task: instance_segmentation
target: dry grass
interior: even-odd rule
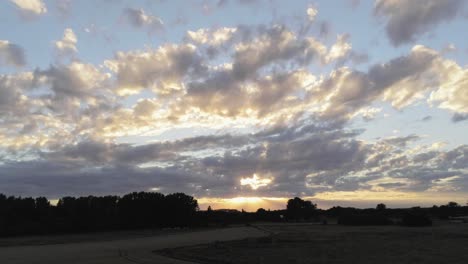
[[[468,224],[460,225],[447,225],[424,228],[410,228],[394,226],[382,227],[346,227],[333,225],[325,226],[301,225],[269,225],[261,226],[274,234],[268,237],[227,242],[216,242],[211,244],[165,250],[159,252],[180,259],[190,260],[201,263],[227,263],[231,264],[264,263],[272,264],[279,263],[448,263],[452,264],[461,263],[468,264]]]

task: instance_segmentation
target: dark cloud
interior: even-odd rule
[[[390,188],[395,188],[402,187],[406,186],[406,184],[398,182],[394,182],[396,183],[382,183],[377,186],[379,186],[388,189],[386,188],[392,189]]]
[[[308,39],[297,40],[295,34],[287,29],[285,26],[275,25],[268,28],[258,28],[258,38],[255,38],[250,41],[244,41],[242,48],[237,50],[233,56],[233,72],[237,79],[245,79],[254,74],[263,67],[271,63],[275,63],[281,65],[280,63],[286,63],[291,61],[299,65],[308,65],[315,57],[320,59],[321,49],[321,43]]]
[[[421,121],[426,122],[432,120],[433,118],[433,117],[429,115],[424,117],[421,119]]]
[[[200,196],[227,196],[241,192],[248,194],[253,191],[239,185],[240,177],[249,177],[256,173],[262,177],[274,177],[274,184],[256,192],[272,195],[297,194],[305,192],[313,195],[314,189],[309,189],[304,186],[306,177],[310,172],[331,170],[345,173],[358,168],[363,164],[368,148],[360,142],[352,139],[355,133],[312,125],[310,126],[282,128],[249,135],[230,136],[232,135],[195,137],[176,141],[134,146],[126,144],[115,144],[92,141],[84,141],[72,146],[58,147],[58,151],[43,153],[41,160],[26,162],[10,162],[0,167],[0,173],[2,180],[11,182],[7,185],[2,185],[0,192],[23,194],[27,193],[50,196],[56,196],[66,194],[114,193],[126,192],[139,189],[159,188],[163,191],[182,191]],[[215,150],[208,156],[198,156],[199,151]],[[149,162],[149,166],[139,166]],[[217,149],[221,150],[220,154],[215,153]],[[53,182],[53,187],[48,187]]]
[[[408,144],[410,142],[415,141],[421,139],[420,136],[413,134],[405,137],[396,137],[385,139],[384,138],[384,142],[401,148],[405,148]]]
[[[433,61],[437,58],[437,54],[429,52],[429,50],[425,50],[424,47],[417,47],[418,48],[413,48],[412,52],[408,56],[403,56],[393,59],[388,62],[384,64],[377,64],[370,68],[369,72],[369,76],[372,81],[379,84],[380,87],[384,88],[390,86],[398,81],[408,77],[417,75],[427,70],[431,66]]]
[[[455,176],[467,178],[462,171],[468,163],[468,148],[464,146],[448,151],[423,151],[413,156],[403,155],[399,149],[407,149],[409,142],[420,138],[414,134],[406,137],[385,139],[375,143],[366,143],[356,139],[360,132],[346,130],[332,123],[321,123],[316,121],[308,125],[298,125],[264,130],[254,134],[205,136],[141,145],[120,144],[89,140],[66,146],[57,145],[53,151],[43,152],[39,159],[31,161],[7,161],[0,165],[0,192],[19,195],[42,195],[53,198],[65,195],[116,194],[139,190],[158,190],[164,192],[182,191],[200,197],[229,197],[243,195],[289,197],[294,195],[311,196],[317,192],[333,190],[338,191],[370,190],[376,186],[390,190],[400,190],[423,191],[441,186],[451,186],[448,180]],[[240,178],[252,177],[253,174],[272,180],[271,184],[256,190],[240,185]],[[386,178],[386,183],[377,183],[382,178]],[[456,178],[462,187],[465,181]]]
[[[145,28],[151,33],[158,32],[156,31],[161,31],[164,27],[164,23],[160,18],[150,14],[144,13],[146,12],[142,9],[126,8],[123,11],[123,16],[130,24],[131,25],[136,28]]]
[[[452,121],[456,123],[459,122],[464,121],[468,119],[468,114],[462,113],[455,113],[452,117]]]
[[[9,65],[18,67],[25,66],[26,62],[25,53],[24,49],[20,46],[19,45],[8,42],[9,41],[0,40],[0,65],[4,64],[5,65]]]
[[[391,0],[377,0],[373,11],[378,15],[383,16],[386,21],[385,27],[388,36],[393,45],[397,46],[406,43],[415,41],[417,37],[431,31],[435,27],[439,24],[452,20],[460,13],[467,1],[459,0],[403,0],[399,1]]]
[[[330,23],[326,21],[322,21],[320,24],[320,35],[322,38],[326,38],[330,34],[331,28],[331,27]]]
[[[206,72],[206,67],[203,58],[198,54],[196,48],[190,45],[170,45],[168,44],[156,50],[152,50],[145,52],[139,52],[117,53],[115,59],[107,61],[107,66],[116,73],[117,89],[123,92],[137,92],[145,88],[149,88],[160,94],[167,94],[180,89],[180,85],[187,76],[194,76],[193,79]]]
[[[55,6],[60,15],[61,18],[64,19],[68,18],[70,15],[71,14],[72,2],[71,0],[55,0]]]

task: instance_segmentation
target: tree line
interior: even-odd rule
[[[398,224],[410,226],[424,226],[431,225],[434,218],[443,219],[448,219],[453,216],[468,215],[468,206],[461,206],[454,202],[444,205],[427,208],[389,209],[383,204],[378,204],[375,208],[361,209],[349,207],[333,207],[326,210],[318,209],[316,204],[298,197],[288,200],[285,210],[267,210],[260,208],[255,212],[248,212],[230,209],[212,210],[210,206],[207,210],[199,210],[197,201],[194,197],[181,193],[177,193],[166,195],[154,192],[134,192],[121,196],[106,196],[64,197],[59,200],[57,205],[53,205],[44,197],[28,198],[0,195],[0,236],[31,235],[119,230],[128,229],[215,226],[224,226],[234,224],[246,224],[259,221],[272,222],[312,222],[327,224],[330,219],[334,219],[338,224],[347,225],[383,225]]]
[[[177,193],[166,195],[154,192],[135,192],[121,196],[112,196],[62,197],[54,207],[45,197],[32,198],[10,197],[0,194],[0,236],[35,234],[63,233],[143,228],[181,227],[193,225],[198,206],[197,200],[183,193]]]

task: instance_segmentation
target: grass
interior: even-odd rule
[[[448,263],[452,264],[461,263],[468,264],[468,225],[464,224],[454,225],[441,225],[432,227],[412,228],[395,226],[375,227],[349,227],[333,225],[324,226],[310,225],[265,225],[261,227],[273,232],[269,237],[226,242],[215,242],[210,244],[162,250],[157,253],[180,259],[210,264],[215,263],[223,264],[278,263]]]

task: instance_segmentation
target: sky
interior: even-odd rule
[[[248,210],[284,208],[287,200],[296,196],[311,200],[323,209],[335,206],[373,207],[382,201],[389,207],[430,206],[455,201],[464,205],[468,200],[468,46],[466,35],[468,20],[468,2],[463,0],[354,0],[332,1],[228,0],[165,1],[83,0],[0,0],[0,193],[19,196],[44,196],[52,200],[65,196],[120,195],[134,191],[183,192],[197,198],[201,208],[231,208]]]

